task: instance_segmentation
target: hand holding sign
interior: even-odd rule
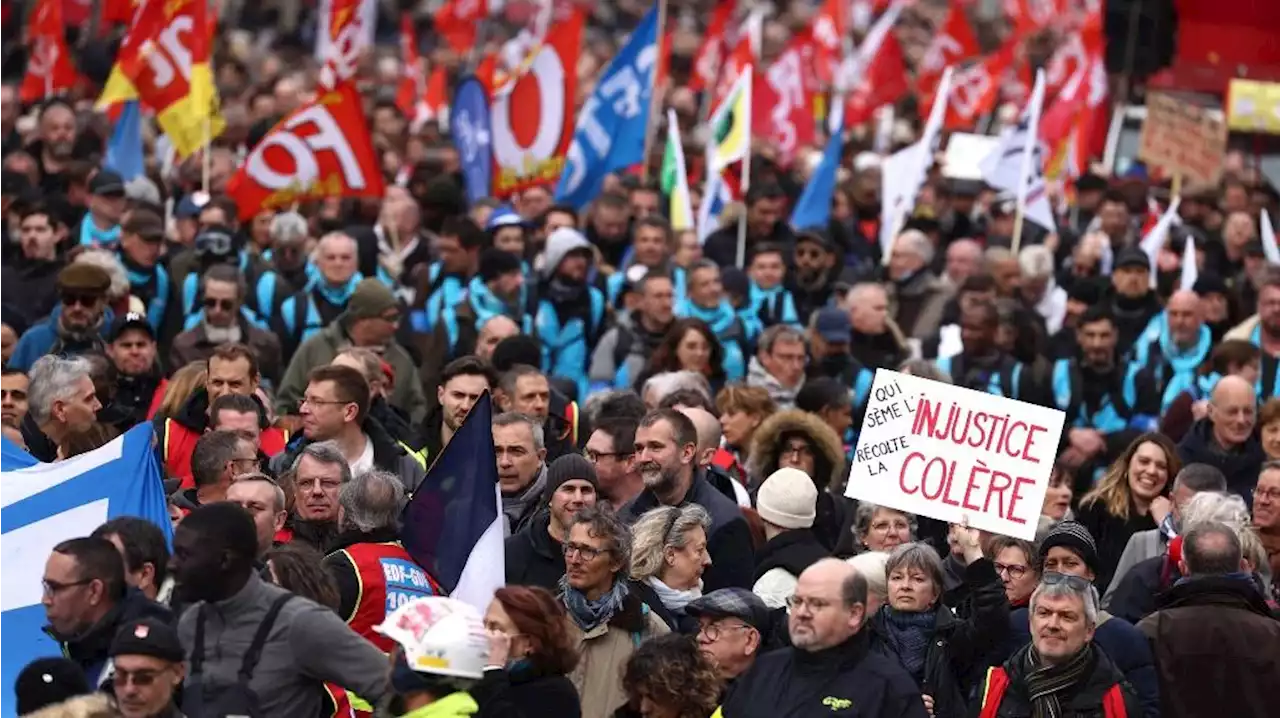
[[[1033,540],[1065,418],[1060,411],[882,369],[876,373],[846,491],[846,496],[953,523],[967,519],[977,529]]]

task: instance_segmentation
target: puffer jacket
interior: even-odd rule
[[[834,551],[841,536],[842,527],[846,525],[853,512],[853,502],[842,495],[848,472],[845,455],[840,437],[816,415],[798,410],[778,412],[766,419],[754,433],[747,468],[753,493],[778,467],[784,437],[794,434],[805,435],[816,449],[814,482],[818,490],[817,514],[812,530],[822,544],[830,551]]]

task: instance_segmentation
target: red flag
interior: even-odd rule
[[[466,53],[476,44],[479,24],[489,16],[488,0],[449,0],[434,16],[434,26],[438,34],[442,36],[453,50],[460,54]]]
[[[28,58],[27,68],[20,91],[20,98],[23,102],[30,103],[71,89],[78,78],[63,33],[64,26],[61,0],[41,0],[30,14],[27,30]]]
[[[811,80],[806,79],[807,57],[811,41],[806,31],[796,36],[785,50],[763,71],[753,76],[752,113],[753,134],[758,134],[772,141],[778,149],[780,164],[785,167],[791,164],[799,148],[813,143],[816,123],[814,116],[813,88]]]
[[[296,110],[275,126],[251,152],[240,169],[227,185],[227,192],[236,201],[242,219],[247,220],[262,210],[288,206],[297,202],[333,197],[381,197],[385,185],[365,117],[360,96],[353,84],[348,82],[319,96],[315,101]]]
[[[425,95],[426,85],[422,63],[417,50],[416,35],[411,13],[402,13],[400,35],[403,64],[403,70],[397,91],[396,104],[402,113],[411,118],[418,114],[418,104]]]
[[[695,54],[693,62],[693,71],[689,86],[693,91],[698,92],[708,87],[714,87],[719,79],[721,67],[727,46],[726,35],[727,28],[736,4],[736,0],[720,0],[714,10],[702,43]]]
[[[738,78],[748,65],[754,65],[755,61],[754,52],[749,34],[744,33],[733,50],[726,59],[717,83],[713,86],[712,99],[710,106],[712,113],[718,107],[725,97],[729,94]]]
[[[952,85],[944,125],[945,129],[970,130],[979,117],[994,110],[999,94],[1001,80],[1014,61],[1014,51],[1018,45],[1012,38],[998,51],[953,73]]]
[[[812,66],[814,75],[819,83],[826,86],[832,85],[839,65],[844,53],[844,42],[848,34],[847,2],[840,0],[827,0],[815,15],[809,27],[809,33],[812,39]]]
[[[849,94],[846,100],[844,123],[847,128],[869,121],[876,109],[886,104],[893,104],[910,90],[902,48],[895,33],[889,31],[854,89]]]
[[[977,56],[981,49],[963,8],[959,6],[952,6],[948,14],[947,20],[941,29],[933,38],[918,67],[916,84],[919,92],[923,95],[931,95],[935,90],[945,68],[957,64],[966,59]]]
[[[1004,5],[1005,13],[1014,26],[1013,34],[1021,38],[1040,30],[1062,17],[1065,11],[1063,0],[1005,0]]]

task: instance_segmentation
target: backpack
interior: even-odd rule
[[[287,592],[273,601],[257,630],[243,658],[236,683],[222,692],[206,705],[203,683],[201,679],[204,660],[204,636],[207,605],[200,606],[196,621],[196,626],[188,679],[188,688],[184,689],[182,711],[191,718],[268,718],[261,706],[259,697],[250,687],[250,682],[270,631],[283,606],[294,596]]]

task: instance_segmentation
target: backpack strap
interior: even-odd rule
[[[1127,718],[1127,712],[1121,687],[1119,683],[1111,686],[1104,695],[1103,702],[1103,713],[1105,718]]]
[[[271,605],[259,626],[245,654],[239,673],[239,678],[246,683],[251,679],[254,670],[259,660],[266,641],[276,619],[284,606],[295,595],[289,592],[278,597]]]
[[[206,613],[206,607],[202,604],[197,611],[196,624],[189,673],[193,676],[201,674],[204,660],[204,644]]]

